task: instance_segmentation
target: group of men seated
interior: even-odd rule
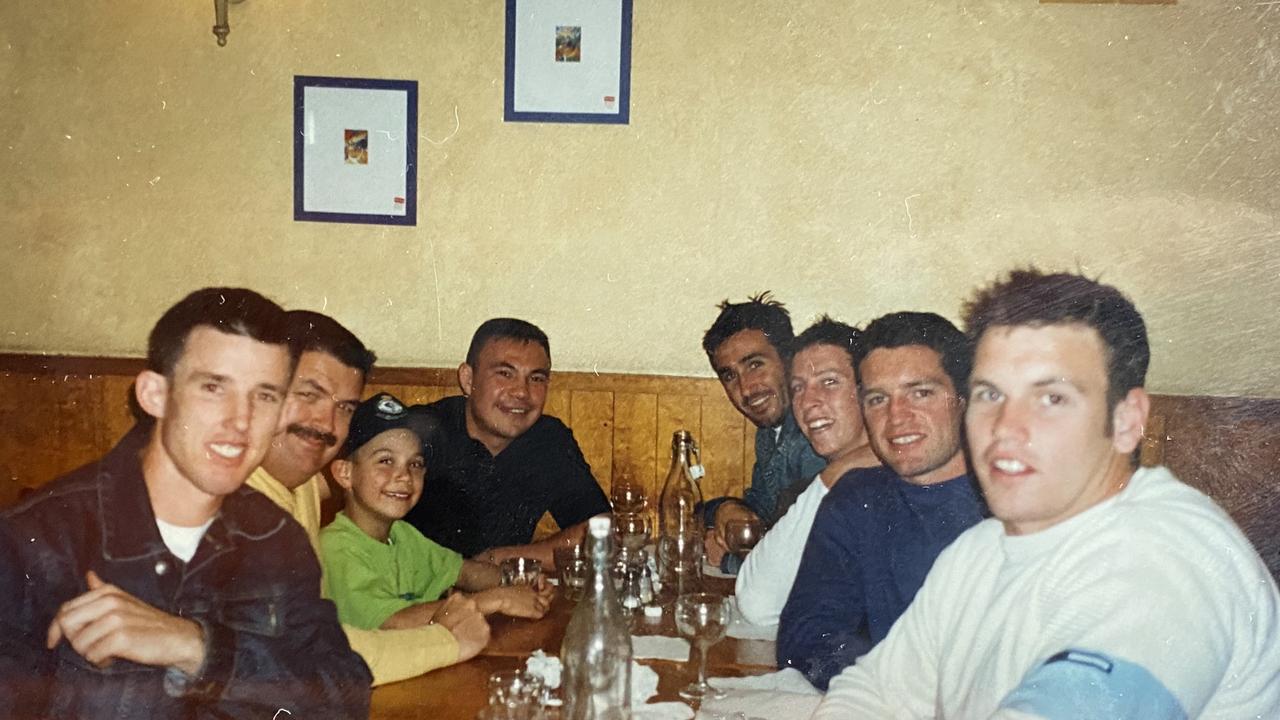
[[[707,559],[737,574],[738,605],[751,622],[778,625],[778,664],[796,667],[827,694],[816,717],[1280,718],[1280,601],[1274,581],[1248,541],[1214,503],[1161,468],[1134,468],[1149,405],[1144,383],[1150,348],[1141,314],[1118,290],[1077,275],[1014,271],[965,305],[965,332],[933,313],[901,312],[879,317],[861,330],[825,317],[795,337],[785,307],[765,296],[722,306],[703,347],[733,406],[758,427],[752,483],[742,498],[716,498],[705,504]],[[522,320],[492,319],[477,329],[457,376],[462,395],[411,408],[385,392],[361,401],[375,357],[352,332],[324,314],[282,308],[250,290],[210,287],[182,299],[155,324],[133,393],[144,418],[104,458],[53,482],[0,514],[0,717],[27,717],[367,716],[370,687],[471,658],[489,642],[488,613],[540,618],[551,600],[545,587],[499,587],[497,561],[530,556],[553,568],[555,549],[579,543],[587,519],[610,509],[568,427],[543,412],[551,376],[550,345],[542,330]],[[724,528],[735,518],[758,518],[769,530],[739,569],[724,542]],[[344,497],[342,512],[321,529],[327,470]],[[535,541],[535,526],[549,512],[562,531]]]

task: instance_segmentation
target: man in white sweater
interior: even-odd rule
[[[882,643],[832,681],[828,695],[813,717],[820,718],[1280,718],[1280,595],[1262,560],[1225,513],[1203,494],[1177,481],[1165,468],[1133,469],[1132,461],[1150,406],[1143,386],[1150,351],[1142,316],[1118,290],[1078,276],[1025,270],[979,293],[965,308],[966,325],[977,346],[966,420],[972,463],[995,518],[976,525],[941,554],[913,602]]]
[[[735,596],[741,613],[748,622],[763,626],[776,625],[798,571],[801,555],[821,501],[840,477],[852,469],[878,466],[881,462],[871,449],[859,404],[858,385],[854,368],[860,333],[856,328],[824,316],[794,339],[787,352],[790,356],[788,378],[792,411],[801,431],[817,453],[828,463],[746,558],[735,583]]]

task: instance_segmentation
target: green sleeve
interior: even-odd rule
[[[424,589],[420,602],[429,602],[439,599],[446,591],[457,583],[463,564],[463,557],[453,550],[447,549],[422,535],[416,528],[398,520],[392,531],[402,566],[410,565],[420,570],[415,585]]]
[[[390,568],[385,568],[371,556],[361,552],[346,534],[337,528],[331,526],[321,533],[321,543],[325,566],[325,594],[335,603],[341,623],[365,629],[376,629],[397,612],[416,603],[396,596],[393,576]]]

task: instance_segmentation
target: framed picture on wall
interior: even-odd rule
[[[417,81],[303,76],[294,77],[294,220],[416,226],[417,206],[417,123],[418,98]]]
[[[633,0],[506,0],[505,79],[504,117],[506,121],[628,124],[629,118],[631,35]]]

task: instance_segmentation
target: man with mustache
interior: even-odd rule
[[[495,562],[510,557],[530,557],[540,560],[545,568],[554,568],[554,548],[579,543],[589,517],[610,511],[610,504],[593,475],[571,431],[559,419],[543,414],[551,376],[550,344],[544,331],[524,320],[498,317],[482,323],[473,335],[465,361],[458,367],[458,382],[463,394],[410,409],[420,419],[415,429],[432,451],[421,500],[404,518],[430,539],[467,557]],[[550,537],[532,543],[537,522],[549,511],[561,530]]]
[[[758,428],[755,437],[755,456],[751,484],[741,499],[730,497],[708,499],[703,512],[709,529],[704,540],[707,560],[727,572],[736,572],[739,561],[729,553],[723,538],[728,521],[736,519],[760,519],[768,526],[776,522],[789,504],[804,487],[793,488],[794,484],[807,484],[826,464],[805,439],[791,414],[785,367],[780,350],[794,337],[791,321],[785,306],[764,292],[741,303],[721,302],[719,315],[704,335],[702,346],[732,405]]]
[[[308,311],[293,311],[286,313],[286,326],[290,342],[300,354],[297,367],[285,399],[280,429],[275,434],[261,466],[250,477],[246,484],[267,496],[303,526],[318,558],[322,500],[328,496],[328,486],[321,471],[334,459],[348,435],[350,423],[376,358],[353,333],[326,315]],[[343,625],[352,647],[368,663],[376,685],[416,676],[437,668],[469,659],[478,653],[488,641],[489,627],[473,601],[458,595],[437,611],[433,624],[405,630],[369,630]]]
[[[973,479],[966,471],[961,429],[970,353],[966,337],[948,321],[934,313],[902,312],[885,315],[868,325],[854,354],[861,399],[861,409],[871,447],[885,467],[855,470],[842,477],[819,506],[780,620],[777,645],[778,665],[799,668],[816,687],[825,690],[830,679],[885,637],[898,616],[908,607],[938,554],[962,532],[982,519],[984,510]]]
[[[1116,289],[1078,275],[1025,270],[979,292],[965,308],[967,330],[976,347],[966,421],[972,462],[994,516],[966,532],[940,556],[914,601],[882,643],[836,679],[814,717],[1165,719],[1169,718],[1280,718],[1280,595],[1264,563],[1231,519],[1211,500],[1161,467],[1135,468],[1134,453],[1140,442],[1151,402],[1143,386],[1150,355],[1145,323],[1134,305]]]

